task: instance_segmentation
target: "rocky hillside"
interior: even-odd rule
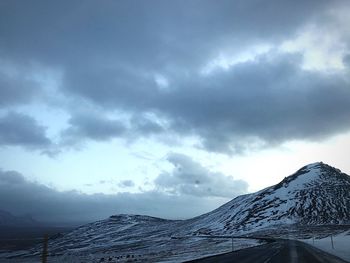
[[[196,232],[217,233],[240,233],[256,231],[262,228],[288,224],[307,225],[323,225],[346,224],[350,224],[350,177],[339,170],[330,166],[320,162],[304,166],[295,173],[285,178],[279,183],[255,193],[238,197],[211,212],[196,218],[192,219],[190,224],[192,231],[197,228]]]
[[[336,225],[350,224],[350,177],[339,170],[323,163],[314,163],[301,168],[295,173],[285,178],[279,183],[255,193],[240,196],[209,213],[187,220],[166,220],[147,216],[133,215],[115,215],[107,219],[84,225],[66,234],[51,239],[49,243],[50,253],[58,255],[63,255],[69,253],[77,254],[80,259],[84,255],[102,255],[106,253],[114,253],[116,257],[131,251],[141,256],[148,252],[148,257],[166,258],[187,250],[204,248],[208,251],[220,245],[224,245],[225,240],[205,239],[194,239],[188,237],[208,235],[244,235],[264,231],[264,229],[287,229],[297,226],[301,229],[314,229],[314,227]],[[30,253],[31,255],[40,254],[40,248],[35,248]]]

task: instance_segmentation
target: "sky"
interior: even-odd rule
[[[253,192],[277,183],[303,166],[320,160],[350,174],[350,34],[350,1],[302,0],[237,0],[176,0],[38,1],[0,0],[0,208],[16,215],[29,214],[38,220],[54,222],[92,221],[121,213],[143,214],[174,219],[189,218],[210,211],[239,195]]]

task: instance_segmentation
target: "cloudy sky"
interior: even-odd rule
[[[276,183],[308,163],[323,161],[350,174],[350,30],[350,1],[302,0],[242,0],[234,1],[218,0],[76,1],[3,0],[0,4],[0,207],[15,214],[31,214],[40,220],[53,221],[94,220],[118,213],[134,213],[173,218],[188,218],[211,210],[238,195],[252,192]]]

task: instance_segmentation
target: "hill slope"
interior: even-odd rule
[[[197,231],[205,231],[211,233],[233,233],[250,231],[254,231],[263,228],[287,224],[310,225],[319,225],[350,224],[350,177],[339,170],[323,163],[315,163],[303,167],[291,176],[287,177],[279,183],[255,193],[238,197],[211,212],[194,219],[190,220],[192,228],[198,228]]]
[[[148,257],[155,261],[161,258],[170,258],[180,253],[194,253],[203,247],[208,254],[212,248],[217,252],[226,244],[228,240],[203,239],[197,238],[198,235],[244,235],[267,229],[286,229],[286,225],[304,227],[311,228],[315,226],[341,225],[350,224],[350,177],[339,170],[323,163],[315,163],[303,167],[290,176],[285,178],[279,183],[255,193],[240,196],[209,213],[187,220],[166,220],[147,216],[133,215],[115,215],[107,219],[84,225],[64,235],[50,240],[49,247],[50,253],[61,255],[69,253],[74,254],[79,258],[88,259],[86,255],[125,255],[131,251],[140,255],[148,254]],[[32,255],[38,254],[41,248],[36,248],[31,251]],[[243,247],[250,242],[246,240],[238,246]]]

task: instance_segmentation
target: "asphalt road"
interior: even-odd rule
[[[227,263],[231,262],[248,263],[319,263],[345,263],[346,261],[322,251],[302,242],[289,240],[277,240],[279,241],[255,247],[224,254],[213,256],[191,261],[190,262],[206,263],[213,262]]]

